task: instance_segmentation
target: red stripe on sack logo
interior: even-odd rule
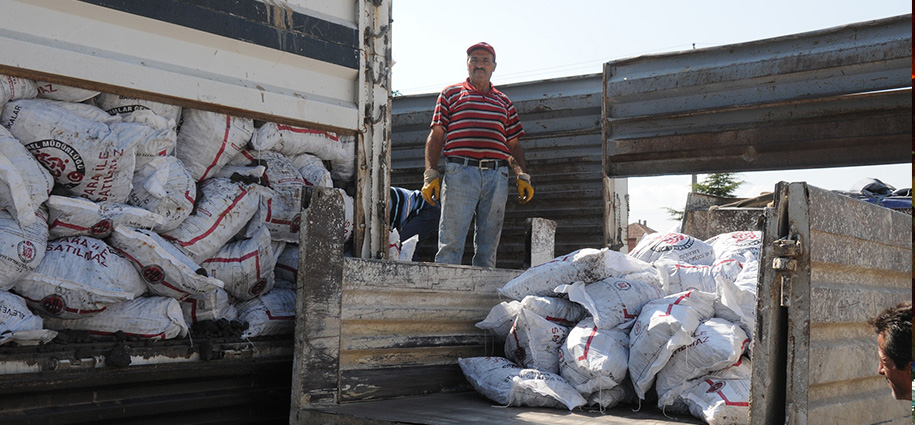
[[[583,354],[583,355],[578,358],[578,361],[582,361],[586,359],[588,355],[592,341],[597,332],[598,328],[594,326],[587,340]]]
[[[205,180],[208,176],[211,170],[217,165],[219,160],[225,151],[229,136],[231,127],[231,116],[226,115],[226,127],[224,136],[220,148],[215,157],[212,163],[207,167],[200,180]]]

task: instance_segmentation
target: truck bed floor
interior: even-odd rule
[[[604,412],[572,411],[548,408],[512,407],[500,407],[474,392],[424,395],[388,400],[308,407],[299,411],[299,423],[367,424],[371,425],[392,424],[456,425],[475,424],[508,424],[593,425],[634,425],[704,424],[701,420],[690,416],[674,415],[665,416],[652,405],[642,406],[641,412],[633,412],[631,406],[619,406]]]

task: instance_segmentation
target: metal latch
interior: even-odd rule
[[[800,243],[793,234],[786,239],[779,239],[773,242],[772,246],[775,256],[772,263],[772,267],[776,272],[776,278],[779,280],[781,288],[781,306],[786,307],[790,307],[791,288],[791,284],[797,269],[797,258],[801,251],[801,247]]]

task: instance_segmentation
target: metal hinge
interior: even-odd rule
[[[780,304],[784,307],[790,307],[791,301],[791,285],[797,269],[797,258],[801,252],[801,245],[796,233],[791,232],[788,237],[774,241],[772,245],[775,256],[772,263],[772,269],[776,270],[776,278],[780,282],[781,292],[781,299]]]

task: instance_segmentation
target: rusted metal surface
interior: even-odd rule
[[[676,53],[632,58],[607,63],[604,68],[605,77],[604,136],[607,142],[607,175],[614,177],[826,167],[909,162],[908,143],[912,137],[910,64],[912,37],[909,14],[892,18],[778,38]]]
[[[538,81],[497,87],[511,98],[517,109],[527,134],[521,139],[535,191],[534,200],[520,206],[514,196],[509,196],[497,260],[497,268],[520,268],[524,265],[526,219],[536,216],[557,222],[555,252],[560,255],[585,247],[602,247],[606,245],[605,183],[602,168],[601,122],[601,75],[594,74],[574,77]],[[424,163],[424,147],[437,95],[435,94],[395,97],[393,101],[392,165],[391,185],[412,189],[421,188]],[[435,253],[419,251],[419,259],[431,262]],[[468,243],[464,263],[469,264],[473,246]],[[510,183],[510,194],[514,192],[514,184]]]

